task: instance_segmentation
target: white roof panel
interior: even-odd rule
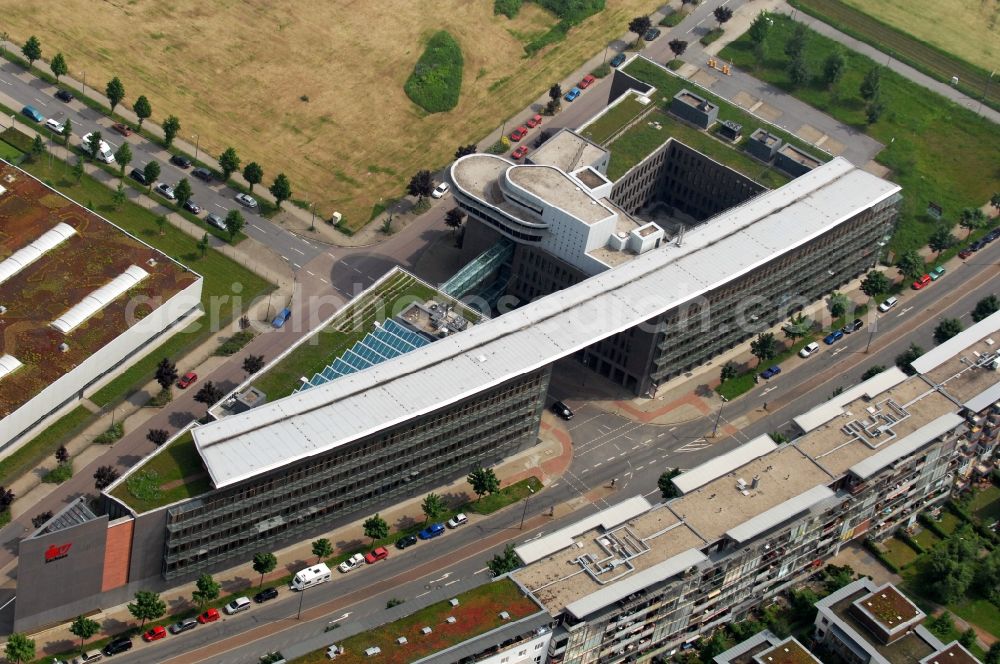
[[[829,487],[820,484],[763,512],[734,528],[727,531],[726,535],[736,542],[741,544],[789,520],[796,515],[806,511],[821,502],[834,497],[834,493]]]
[[[47,231],[34,241],[15,252],[0,263],[0,284],[7,280],[52,249],[76,233],[75,228],[61,221],[54,227]]]
[[[532,302],[519,309],[370,368],[195,429],[195,440],[215,487],[220,488],[353,441],[453,403],[545,365],[675,307],[682,302],[761,265],[774,256],[791,250],[899,191],[899,186],[857,169],[838,157],[777,190],[760,195],[687,232],[682,246],[665,245],[571,287]]]
[[[998,382],[963,404],[963,406],[974,413],[978,413],[994,403],[1000,401],[1000,382]]]
[[[956,413],[946,413],[878,452],[850,468],[850,472],[863,480],[867,479],[882,469],[902,458],[911,454],[919,448],[963,423],[964,419]]]
[[[86,296],[79,302],[64,313],[52,323],[52,326],[64,334],[68,334],[73,329],[81,324],[148,276],[148,272],[132,264],[125,272]]]
[[[0,355],[0,379],[2,379],[22,366],[22,363],[15,357],[9,354]]]
[[[958,355],[968,347],[991,334],[1000,331],[1000,310],[930,350],[912,362],[912,366],[918,373],[925,374]]]
[[[755,438],[740,446],[693,468],[672,479],[673,484],[684,495],[720,477],[737,469],[777,448],[777,444],[773,441],[769,435],[765,434]]]
[[[847,390],[793,419],[796,424],[803,432],[807,433],[830,421],[844,413],[844,407],[848,404],[863,396],[871,399],[905,381],[908,376],[895,366]]]

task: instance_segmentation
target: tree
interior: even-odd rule
[[[71,118],[67,117],[64,124],[63,137],[63,145],[67,147],[69,139],[72,134],[72,122]]]
[[[474,144],[470,144],[464,145],[458,147],[455,153],[455,160],[460,158],[477,152],[477,146]]]
[[[995,192],[997,193],[992,194],[990,201],[990,205],[995,208],[1000,213],[1000,192]]]
[[[220,400],[225,393],[211,381],[206,381],[196,394],[194,400],[207,406],[210,406]]]
[[[375,515],[365,520],[363,524],[363,531],[366,537],[372,538],[372,548],[374,548],[377,540],[386,538],[389,533],[389,527],[386,521],[379,516],[378,512]]]
[[[53,517],[53,511],[45,511],[40,513],[33,517],[31,521],[34,528],[37,529],[39,528],[47,522]]]
[[[171,145],[173,140],[177,135],[181,129],[181,125],[179,120],[175,115],[171,115],[163,122],[162,127],[164,134],[164,144],[168,149]]]
[[[12,490],[0,485],[0,514],[8,509],[9,509],[15,498],[15,494]]]
[[[881,365],[874,365],[863,373],[861,377],[862,381],[867,380],[885,371],[885,366]]]
[[[264,367],[264,357],[261,355],[249,355],[244,359],[242,367],[245,372],[250,375],[257,373]]]
[[[34,61],[40,59],[42,55],[41,42],[35,35],[31,35],[22,47],[21,51],[24,56],[29,62],[29,70],[33,65]]]
[[[549,99],[555,102],[558,107],[563,95],[560,84],[556,83],[551,86],[549,90]]]
[[[846,61],[841,50],[837,49],[828,55],[823,64],[823,79],[828,88],[835,86],[842,79],[846,66]]]
[[[934,334],[934,340],[939,344],[944,342],[958,334],[963,330],[963,326],[959,319],[953,318],[945,318],[935,327]]]
[[[219,157],[218,161],[223,174],[223,180],[226,181],[230,178],[231,174],[239,170],[241,162],[241,160],[234,147],[227,147]]]
[[[807,336],[812,331],[813,321],[801,313],[791,317],[786,325],[781,328],[786,337],[793,340]]]
[[[763,44],[766,40],[774,21],[766,11],[761,11],[754,19],[748,31],[752,43],[756,46]]]
[[[29,662],[35,659],[36,650],[34,641],[24,634],[15,632],[9,636],[4,650],[4,654],[7,660],[13,664],[20,664],[24,662]]]
[[[734,362],[728,361],[721,367],[720,374],[720,381],[723,382],[736,377],[739,373],[739,368]]]
[[[806,26],[797,22],[793,34],[786,43],[784,51],[787,56],[793,59],[802,56],[806,43],[807,35]]]
[[[193,191],[189,180],[185,177],[180,180],[173,190],[178,204],[182,207],[193,197]]]
[[[825,584],[826,590],[831,593],[847,585],[855,580],[855,571],[849,565],[840,566],[829,564],[824,568]]]
[[[54,456],[58,464],[62,464],[67,463],[70,459],[70,455],[67,449],[64,445],[60,445],[60,446],[56,451]]]
[[[57,85],[60,77],[68,73],[68,66],[64,56],[60,51],[52,59],[50,63],[50,68],[56,79]]]
[[[652,23],[648,15],[644,15],[633,18],[628,25],[628,30],[633,33],[637,34],[636,45],[637,46],[645,33],[652,27]]]
[[[680,468],[672,468],[664,472],[659,476],[657,484],[663,498],[668,499],[674,498],[680,495],[679,491],[672,481],[673,478],[681,474]]]
[[[788,69],[789,79],[793,86],[798,87],[809,81],[809,74],[804,58],[801,53],[797,53],[792,59],[789,64]]]
[[[164,229],[168,221],[165,215],[159,215],[154,221],[158,227],[159,233],[162,236],[164,233]]]
[[[158,161],[152,160],[147,162],[143,168],[143,173],[148,183],[150,190],[154,182],[160,175],[161,170]]]
[[[162,389],[166,389],[176,382],[179,376],[175,364],[167,358],[162,358],[157,367],[155,374],[155,378]]]
[[[487,566],[491,572],[492,576],[497,577],[515,570],[522,564],[516,553],[513,544],[508,543],[505,548],[502,554],[495,555],[492,559],[487,562]]]
[[[937,258],[940,258],[940,254],[957,243],[957,239],[952,234],[947,226],[943,225],[939,225],[932,234],[928,243],[929,248],[937,253]]]
[[[95,160],[100,151],[100,145],[102,141],[102,135],[100,131],[94,131],[89,134],[89,139],[85,142],[83,146],[86,152],[91,159],[91,160]]]
[[[166,611],[166,605],[157,592],[140,590],[135,593],[135,601],[127,605],[128,610],[133,617],[141,621],[139,629],[141,630],[147,620],[154,620],[158,619],[164,615]]]
[[[723,24],[729,21],[733,17],[733,12],[731,8],[722,6],[716,8],[713,12],[714,17],[717,22],[719,27],[721,28]]]
[[[164,429],[150,429],[147,434],[146,439],[158,446],[163,445],[169,437],[168,431]]]
[[[112,466],[105,465],[99,467],[95,472],[93,476],[95,480],[95,489],[102,491],[118,479],[119,475],[118,471]]]
[[[275,178],[272,184],[269,188],[270,192],[275,199],[277,205],[279,208],[282,202],[291,198],[293,192],[288,177],[283,173],[279,173]]]
[[[977,635],[974,629],[970,627],[961,634],[958,640],[961,645],[967,649],[972,647],[977,642]]]
[[[206,605],[217,598],[220,593],[220,584],[214,581],[213,577],[209,574],[203,574],[196,580],[196,589],[192,594],[192,598],[198,605],[200,610],[203,610]]]
[[[250,191],[252,194],[254,185],[258,184],[262,181],[263,175],[263,168],[256,162],[250,162],[243,168],[243,176],[250,186]]]
[[[421,507],[425,517],[425,522],[437,520],[445,512],[446,508],[444,500],[438,495],[432,492],[427,495],[422,502]]]
[[[777,342],[773,334],[769,332],[765,332],[760,334],[750,344],[751,353],[758,359],[758,366],[763,362],[773,358],[777,353]]]
[[[100,628],[100,624],[96,621],[80,614],[70,625],[69,630],[73,634],[81,639],[80,651],[83,651],[86,640],[91,638],[99,632]]]
[[[716,656],[727,650],[732,645],[725,639],[725,632],[722,630],[717,630],[711,637],[700,641],[700,646],[698,652],[699,659],[703,662],[712,662]]]
[[[915,360],[921,356],[924,352],[922,348],[914,343],[911,343],[907,350],[900,354],[895,359],[895,365],[907,374],[912,376],[916,373],[910,364]]]
[[[41,157],[46,152],[45,144],[40,134],[36,134],[33,139],[30,151],[32,160],[35,161]]]
[[[985,215],[981,209],[968,207],[961,211],[959,224],[968,231],[967,236],[971,235],[971,232],[984,226],[987,220]]]
[[[79,184],[85,172],[84,164],[82,159],[78,158],[74,164],[72,170],[72,174],[74,178],[75,183]]]
[[[896,266],[900,274],[908,279],[915,279],[921,276],[925,270],[925,266],[924,261],[915,250],[911,249],[901,253],[897,259]]]
[[[872,297],[888,292],[891,286],[891,282],[885,274],[878,270],[872,270],[861,280],[860,288],[865,295]]]
[[[984,660],[985,664],[1000,664],[1000,641],[993,643],[986,654]]]
[[[434,187],[432,175],[428,170],[421,170],[413,175],[407,187],[407,192],[411,195],[418,197],[418,202],[423,200],[426,196],[430,195]]]
[[[259,588],[262,587],[264,575],[274,570],[277,566],[277,558],[273,553],[265,552],[259,552],[254,555],[252,564],[253,568],[260,576]]]
[[[499,482],[493,470],[479,466],[470,473],[467,477],[468,482],[479,499],[488,493],[491,494],[499,490]]]
[[[681,56],[685,52],[688,45],[687,41],[679,39],[672,39],[668,44],[669,47],[674,54],[675,58]]]
[[[881,115],[884,111],[885,107],[884,103],[879,100],[881,99],[873,99],[866,107],[866,119],[869,124],[875,124],[880,119]]]
[[[133,111],[138,119],[138,128],[140,131],[143,121],[151,116],[152,112],[152,108],[149,100],[144,95],[140,95],[133,104]]]
[[[113,207],[116,211],[121,209],[127,201],[127,195],[125,191],[123,183],[120,181],[116,189],[112,194],[112,201]]]
[[[880,96],[881,82],[881,69],[877,66],[873,66],[866,74],[860,86],[860,93],[863,99],[870,102],[876,99]]]
[[[205,232],[202,237],[196,244],[196,246],[200,252],[201,258],[204,258],[210,245],[209,234]]]
[[[333,553],[334,550],[331,541],[325,538],[321,538],[312,542],[312,553],[317,556],[317,563],[319,563],[322,559],[330,557]]]
[[[466,214],[458,207],[454,207],[447,212],[445,216],[445,225],[456,231],[462,226],[462,222]]]
[[[231,239],[234,239],[242,230],[246,224],[245,219],[240,211],[236,209],[233,209],[228,212],[224,222],[226,226],[227,230],[230,234]]]
[[[113,115],[115,107],[125,98],[125,89],[123,84],[117,76],[114,77],[107,83],[105,92],[110,104],[111,115]]]
[[[979,300],[971,313],[971,316],[974,322],[979,322],[1000,310],[1000,301],[996,294],[992,294]]]
[[[121,146],[116,150],[114,154],[116,162],[119,164],[120,171],[120,175],[123,179],[125,170],[133,158],[133,155],[129,144],[127,141],[123,141]]]

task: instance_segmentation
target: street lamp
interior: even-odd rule
[[[311,220],[310,231],[315,231],[315,205],[314,201],[311,205]]]
[[[996,72],[994,69],[990,74],[984,85],[984,90],[977,109],[977,115],[981,110],[982,104],[986,97],[988,92],[989,87]]]
[[[86,96],[86,72],[85,69],[82,73],[82,96]]]
[[[717,431],[722,414],[725,403],[729,400],[724,396],[720,395],[721,401],[720,407],[713,427],[712,436],[714,438],[716,437]]]
[[[196,133],[195,137],[196,141],[195,161],[197,162],[199,153],[200,141],[200,135]]]
[[[533,494],[533,490],[529,485],[529,496],[525,498],[524,503],[524,507],[519,528],[521,530],[523,530],[524,521],[525,519],[528,502],[530,498]]]
[[[304,598],[306,588],[303,588],[300,592],[300,601],[296,618],[296,620],[300,620]]]

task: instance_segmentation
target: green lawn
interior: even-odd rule
[[[751,390],[756,384],[753,379],[757,369],[755,369],[739,375],[723,382],[715,388],[717,393],[727,400],[731,400]]]
[[[57,449],[85,426],[95,416],[83,406],[78,406],[67,414],[50,425],[33,439],[11,454],[0,461],[0,486],[9,486],[17,479],[29,472],[55,453]]]
[[[1000,132],[994,124],[888,70],[881,69],[881,97],[886,109],[877,123],[868,126],[865,116],[865,105],[858,92],[860,84],[866,73],[877,64],[865,56],[849,51],[844,53],[846,64],[844,76],[833,91],[817,81],[800,88],[793,88],[787,73],[788,58],[783,48],[795,29],[791,19],[776,13],[767,41],[767,56],[761,60],[755,55],[748,36],[744,35],[723,50],[721,56],[763,80],[791,93],[842,122],[868,134],[887,146],[875,160],[892,170],[890,177],[904,188],[899,225],[890,246],[896,253],[924,246],[937,223],[925,214],[929,201],[942,205],[946,221],[954,224],[962,208],[984,204],[995,190],[1000,174],[1000,160],[995,159],[1000,147]],[[808,30],[804,54],[807,69],[815,75],[828,55],[839,48],[833,41]]]
[[[993,485],[975,492],[968,504],[968,509],[974,516],[982,521],[984,525],[988,525],[1000,519],[1000,487]]]
[[[924,550],[929,550],[943,540],[926,528],[925,528],[913,538]]]
[[[901,569],[911,564],[917,559],[918,555],[916,551],[900,539],[892,537],[879,544],[884,548],[886,558],[899,569]]]
[[[1000,639],[1000,608],[988,600],[980,598],[967,598],[961,602],[949,604],[948,608],[964,619],[977,625],[999,639]]]
[[[0,141],[0,157],[9,162],[14,163],[24,154],[18,149],[16,147],[5,141]]]
[[[599,145],[603,145],[608,140],[617,132],[645,110],[650,109],[652,103],[644,105],[638,101],[635,95],[630,95],[608,111],[583,131],[582,135]]]
[[[543,488],[541,481],[536,477],[531,477],[504,488],[498,493],[485,496],[468,504],[468,510],[477,514],[488,515],[510,505],[525,499],[538,492]]]
[[[200,456],[198,453],[191,433],[187,432],[176,440],[170,443],[167,448],[135,469],[129,480],[143,472],[145,475],[130,487],[127,481],[115,488],[110,494],[141,513],[187,498],[199,495],[211,489],[211,485]]]
[[[447,31],[441,30],[434,34],[428,42],[423,53],[415,65],[412,73],[404,85],[404,91],[411,100],[429,113],[433,113],[449,111],[457,105],[460,96],[464,61],[460,45]]]

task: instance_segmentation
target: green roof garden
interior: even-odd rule
[[[169,504],[207,492],[212,488],[207,471],[197,450],[191,432],[187,431],[153,455],[149,457],[109,493],[138,513],[147,512]]]

